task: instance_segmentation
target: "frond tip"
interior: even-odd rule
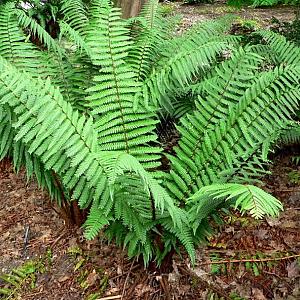
[[[265,215],[273,217],[277,216],[283,208],[281,202],[271,195],[267,193],[261,189],[255,186],[251,185],[246,185],[229,183],[227,184],[216,184],[204,187],[199,190],[191,199],[196,201],[203,196],[207,196],[211,201],[216,201],[222,198],[224,201],[233,200],[235,201],[235,209],[239,208],[242,213],[249,211],[254,218],[259,219],[265,216]]]

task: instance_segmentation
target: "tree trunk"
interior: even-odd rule
[[[115,2],[117,6],[122,8],[122,14],[123,18],[127,18],[134,17],[138,15],[142,7],[147,0],[115,0]]]

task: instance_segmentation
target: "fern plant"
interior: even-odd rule
[[[174,21],[160,17],[157,0],[149,0],[139,17],[127,21],[121,20],[121,12],[107,0],[95,0],[85,3],[79,0],[65,0],[56,2],[58,12],[55,21],[57,35],[50,34],[40,20],[13,1],[0,5],[0,158],[12,157],[16,170],[25,165],[29,176],[35,176],[41,186],[47,188],[52,197],[63,202],[78,202],[80,207],[90,210],[84,226],[86,238],[95,238],[101,231],[119,244],[126,247],[130,257],[142,255],[146,265],[152,260],[161,263],[168,253],[182,244],[194,263],[196,246],[212,233],[211,216],[217,213],[219,208],[230,205],[259,218],[265,215],[276,216],[282,207],[279,201],[251,184],[267,172],[267,153],[299,108],[300,90],[299,86],[300,68],[295,55],[286,53],[267,37],[268,33],[261,33],[270,45],[240,47],[238,38],[227,34],[232,18],[198,24],[180,36],[174,36],[171,25]],[[177,120],[179,136],[178,144],[169,154],[161,147],[156,128],[162,118],[173,115]],[[267,46],[281,55],[265,56]],[[299,49],[283,41],[283,45],[296,53]],[[273,65],[267,70],[263,70],[266,63]],[[183,100],[188,96],[188,106]]]

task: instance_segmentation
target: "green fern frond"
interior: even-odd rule
[[[111,219],[113,218],[105,215],[104,215],[102,210],[100,209],[95,205],[95,204],[91,206],[88,218],[87,219],[83,225],[84,232],[84,236],[89,240],[93,239],[99,234],[100,230],[110,223]]]
[[[139,85],[134,79],[135,74],[126,62],[126,58],[131,45],[130,38],[128,34],[128,30],[125,26],[125,21],[121,19],[121,14],[119,9],[108,6],[107,1],[102,2],[100,1],[99,5],[94,5],[91,11],[92,17],[88,29],[87,42],[92,51],[92,62],[96,65],[101,65],[100,74],[94,77],[95,86],[87,90],[92,95],[86,98],[85,105],[92,109],[92,113],[96,120],[100,149],[104,151],[111,150],[124,151],[133,155],[148,168],[152,168],[159,165],[160,149],[154,146],[150,146],[149,143],[157,141],[157,137],[154,131],[157,120],[155,120],[155,114],[148,112],[142,109],[137,112],[133,111],[133,102],[135,95],[139,90]]]
[[[192,263],[193,265],[195,262],[196,256],[194,243],[192,230],[188,222],[182,224],[181,230],[175,229],[170,218],[161,218],[160,221],[161,225],[167,230],[174,235],[175,235],[185,248],[187,252],[188,253]]]
[[[120,194],[116,194],[114,212],[115,210],[115,218],[121,220],[123,224],[129,229],[127,230],[134,232],[139,242],[145,245],[146,241],[147,234],[150,228],[153,227],[154,222],[152,221],[152,217],[150,208],[148,206],[148,212],[147,209],[144,213],[140,206],[144,204],[140,201],[146,199],[138,199],[135,194],[136,190],[132,189],[133,194],[125,193]],[[141,205],[138,204],[141,203]]]
[[[8,107],[4,106],[0,108],[0,134],[1,138],[0,149],[0,161],[6,157],[11,149],[12,148],[14,135],[14,131],[11,125],[12,117],[13,117],[11,111]]]
[[[205,40],[209,39],[213,36],[221,36],[229,30],[232,24],[232,22],[237,18],[233,15],[228,14],[228,15],[222,17],[217,20],[210,20],[202,22],[199,22],[195,24],[188,30],[183,33],[183,36],[195,37],[200,36]]]
[[[300,62],[300,48],[295,45],[294,43],[287,41],[285,37],[276,33],[275,33],[271,31],[263,30],[258,32],[265,40],[270,48],[274,53],[275,55],[275,59],[277,60],[278,64],[282,63],[293,64],[299,64]]]
[[[20,140],[28,146],[28,153],[38,155],[45,166],[46,169],[53,170],[60,176],[64,185],[74,194],[83,208],[90,197],[96,197],[96,187],[98,190],[101,177],[104,176],[102,166],[97,158],[99,154],[96,133],[93,128],[93,124],[91,119],[87,120],[84,116],[79,116],[78,112],[72,110],[72,108],[62,97],[59,91],[51,85],[49,81],[45,83],[39,80],[35,80],[26,74],[19,73],[2,59],[0,59],[0,66],[1,74],[0,78],[1,94],[1,105],[8,105],[12,107],[17,118],[13,125],[17,133],[15,137],[16,142]],[[102,191],[97,197],[101,198],[106,186],[104,179]]]
[[[288,123],[287,127],[282,130],[279,134],[278,141],[277,139],[278,145],[279,146],[287,146],[296,145],[296,146],[300,145],[300,122],[294,121],[289,123]],[[293,155],[291,159],[296,165],[300,165],[300,156],[298,155]]]
[[[150,0],[146,2],[138,19],[138,24],[135,24],[133,33],[134,41],[133,45],[129,51],[127,60],[136,74],[136,80],[138,81],[143,80],[149,75],[154,62],[158,59],[157,54],[157,50],[165,41],[168,37],[168,33],[166,29],[166,23],[161,17],[159,13],[159,5],[158,0]]]
[[[222,119],[207,132],[202,132],[201,121],[202,115],[197,111],[192,115],[184,119],[185,128],[190,128],[184,134],[175,150],[178,158],[170,157],[172,164],[170,175],[170,180],[166,182],[169,192],[182,201],[192,195],[193,191],[199,190],[203,186],[218,182],[224,175],[220,174],[225,170],[233,170],[241,163],[256,155],[259,155],[260,147],[277,130],[294,114],[299,105],[300,91],[297,83],[300,75],[299,69],[292,67],[280,67],[273,71],[267,72],[254,81],[251,86],[244,91],[244,95],[237,104],[228,107],[227,118]],[[200,127],[200,134],[195,136],[198,131]]]
[[[33,177],[37,180],[38,186],[44,188],[48,191],[51,198],[55,199],[59,204],[62,198],[61,192],[57,188],[57,184],[53,175],[50,170],[45,170],[44,166],[38,157],[34,155],[30,155],[25,145],[20,142],[15,142],[14,138],[16,134],[15,129],[11,125],[15,116],[13,114],[8,107],[0,113],[0,114],[0,134],[1,138],[0,151],[0,161],[7,156],[11,157],[13,162],[14,168],[16,172],[20,171],[21,167],[25,167],[27,178],[28,180]]]
[[[298,122],[294,121],[296,122],[291,122],[287,127],[287,128],[283,130],[279,137],[279,143],[280,143],[284,145],[300,144],[300,122]]]
[[[26,13],[20,10],[16,9],[12,2],[7,4],[0,6],[0,55],[12,63],[17,68],[30,72],[35,77],[40,77],[45,79],[49,77],[53,83],[60,87],[63,94],[68,101],[73,104],[78,102],[76,96],[73,92],[73,84],[71,83],[73,74],[73,70],[67,58],[63,53],[64,52],[53,39],[37,22],[26,15]],[[20,27],[27,27],[31,30],[33,35],[37,35],[42,42],[53,51],[40,51],[37,46],[26,40],[26,38]]]
[[[59,39],[61,40],[63,36],[65,36],[75,43],[76,47],[76,51],[77,49],[80,51],[80,55],[83,50],[84,50],[86,55],[89,57],[91,56],[91,51],[83,38],[78,31],[77,31],[73,28],[67,23],[63,21],[62,21],[58,24],[60,24],[60,34]]]
[[[146,21],[147,26],[148,28],[152,28],[154,27],[156,22],[157,22],[157,18],[159,9],[159,0],[148,0],[144,5],[141,10],[141,12],[139,15],[140,18],[144,18]]]
[[[148,235],[146,237],[146,241],[143,245],[134,231],[129,231],[128,227],[124,226],[121,222],[116,221],[108,227],[105,231],[106,236],[111,240],[114,239],[117,245],[127,249],[129,258],[138,257],[142,256],[144,261],[144,265],[147,266],[152,258],[153,258],[154,252],[152,240],[152,237]]]
[[[64,21],[73,29],[83,35],[85,34],[85,28],[88,24],[88,20],[86,8],[83,1],[81,0],[62,0],[60,5],[60,11],[63,15],[63,21]]]
[[[152,72],[144,81],[142,89],[142,96],[136,98],[135,105],[142,101],[146,106],[150,104],[156,106],[158,103],[171,113],[173,104],[169,101],[177,91],[184,89],[190,84],[205,70],[207,71],[216,60],[216,56],[228,47],[231,42],[231,38],[223,34],[229,26],[230,22],[225,20],[207,22],[203,22],[199,26],[195,26],[186,33],[181,36],[174,39],[168,39],[160,45],[157,54],[156,63],[153,65]]]
[[[20,69],[30,71],[34,74],[38,74],[40,70],[41,54],[37,47],[30,43],[26,42],[26,38],[19,26],[18,19],[15,12],[16,10],[14,3],[8,1],[8,3],[0,5],[0,55],[9,61],[14,64],[14,66]]]
[[[183,88],[187,85],[193,82],[193,78],[196,77],[199,71],[204,69],[211,64],[210,63],[216,59],[217,54],[227,47],[226,43],[211,41],[209,41],[197,43],[193,41],[185,40],[181,42],[185,49],[175,50],[178,46],[174,44],[171,48],[173,48],[172,54],[168,52],[168,57],[161,60],[156,68],[156,72],[153,72],[144,82],[142,89],[142,98],[137,100],[142,100],[146,106],[152,105],[157,106],[159,103],[168,110],[173,106],[169,103],[164,101],[172,91],[176,90],[176,88]],[[138,105],[137,101],[134,105]]]
[[[165,190],[159,184],[153,177],[150,173],[146,171],[136,158],[126,153],[117,153],[109,152],[107,153],[103,153],[100,159],[102,161],[106,174],[108,174],[108,179],[111,185],[113,185],[117,179],[126,172],[134,173],[139,176],[143,183],[144,194],[149,198],[153,198],[153,207],[150,200],[148,200],[148,210],[154,212],[159,210],[162,214],[166,208],[173,221],[173,227],[181,228],[183,220],[180,215],[178,215],[179,212],[174,203],[173,199],[171,199]],[[126,182],[125,178],[123,182]]]
[[[216,185],[207,186],[200,189],[201,190],[191,197],[191,200],[198,202],[201,207],[205,207],[205,205],[209,205],[209,201],[213,202],[215,201],[220,202],[220,198],[224,201],[234,200],[235,208],[239,207],[240,211],[244,213],[248,211],[254,218],[258,219],[264,217],[265,215],[273,217],[277,216],[283,208],[281,202],[272,196],[261,189],[255,186],[250,185],[232,184],[214,184]],[[205,200],[206,204],[201,202]]]
[[[231,58],[216,66],[211,75],[210,76],[212,77],[199,83],[201,84],[192,86],[193,94],[198,94],[198,100],[195,101],[195,110],[201,111],[201,119],[199,119],[199,124],[195,124],[197,127],[197,135],[204,136],[200,133],[205,133],[208,129],[213,127],[221,119],[226,118],[229,111],[228,108],[236,103],[238,103],[243,95],[246,88],[250,87],[255,79],[258,72],[258,69],[263,60],[263,58],[250,51],[252,50],[240,48],[232,52]],[[179,132],[188,130],[185,126],[187,118],[182,118],[182,126],[178,126]]]

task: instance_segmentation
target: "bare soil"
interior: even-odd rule
[[[287,22],[292,21],[295,17],[295,13],[298,8],[293,6],[282,6],[259,8],[248,7],[238,8],[233,7],[226,5],[225,1],[217,1],[213,4],[203,4],[189,5],[181,3],[181,2],[169,4],[169,5],[173,6],[175,12],[180,14],[182,17],[181,29],[187,28],[196,23],[200,21],[215,19],[223,16],[228,14],[232,14],[240,18],[241,21],[250,20],[254,21],[258,27],[268,27],[271,23],[273,17],[283,22]]]

